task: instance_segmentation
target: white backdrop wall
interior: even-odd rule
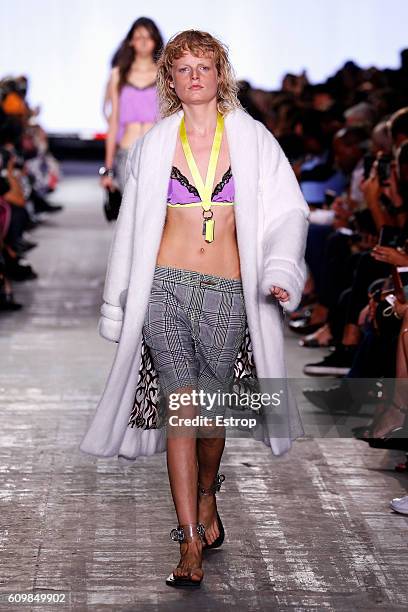
[[[306,70],[310,80],[315,83],[327,78],[349,58],[363,66],[394,67],[399,66],[399,51],[407,46],[408,0],[286,0],[151,0],[147,3],[129,0],[0,0],[0,77],[9,74],[27,74],[31,80],[29,98],[32,104],[42,104],[41,122],[48,131],[71,132],[105,131],[106,127],[101,111],[101,101],[108,74],[110,58],[133,21],[141,15],[156,20],[165,41],[176,32],[189,28],[207,30],[227,43],[238,78],[246,78],[254,86],[270,89],[278,87],[284,73]]]

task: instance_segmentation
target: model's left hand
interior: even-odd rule
[[[278,299],[283,302],[285,302],[289,300],[289,295],[287,291],[277,286],[272,286],[270,289],[271,294],[272,294]]]

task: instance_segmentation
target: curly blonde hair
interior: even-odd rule
[[[212,52],[218,75],[217,106],[219,112],[224,115],[233,109],[241,106],[237,96],[239,88],[233,69],[228,57],[228,48],[221,42],[207,32],[191,29],[176,34],[170,39],[164,48],[157,62],[158,70],[156,80],[159,108],[161,117],[164,118],[173,114],[182,108],[181,102],[174,89],[170,87],[171,72],[174,59],[180,59],[186,51],[198,57]]]

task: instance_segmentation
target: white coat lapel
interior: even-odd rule
[[[235,218],[242,279],[246,305],[255,304],[257,297],[257,284],[256,280],[257,260],[257,247],[258,191],[258,146],[256,130],[253,120],[242,109],[237,109],[227,114],[225,120],[225,127],[230,151],[231,165],[235,188]]]

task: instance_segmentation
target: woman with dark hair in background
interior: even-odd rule
[[[105,165],[99,170],[102,177],[102,184],[105,188],[112,189],[114,176],[121,192],[123,192],[125,179],[124,173],[126,157],[129,149],[139,137],[143,136],[159,118],[156,94],[156,63],[163,46],[163,39],[157,26],[150,18],[142,17],[134,22],[129,31],[112,58],[112,69],[104,101],[104,113],[109,125],[106,142],[105,155]],[[111,106],[110,113],[108,116],[107,108],[109,101]]]

